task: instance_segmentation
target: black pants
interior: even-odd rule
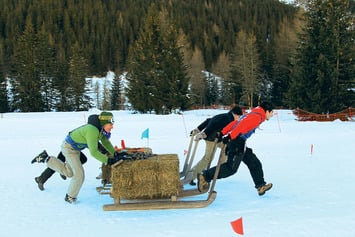
[[[42,183],[45,183],[55,172],[55,171],[49,168],[46,168],[41,174],[38,178]],[[80,152],[80,160],[82,164],[86,163],[87,162],[87,158],[84,153]],[[64,162],[65,162],[65,156],[60,152],[57,157],[59,159]]]
[[[220,170],[217,179],[225,178],[230,176],[236,173],[242,161],[246,164],[249,170],[254,182],[256,188],[257,188],[266,184],[264,180],[263,174],[262,165],[260,161],[253,152],[252,149],[245,147],[245,141],[242,137],[238,137],[227,144],[227,156],[228,154],[227,162],[222,164],[220,167]],[[210,182],[213,178],[216,170],[216,166],[209,169],[204,172],[204,176],[207,182]]]

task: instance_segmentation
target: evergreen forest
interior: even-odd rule
[[[109,102],[99,109],[113,110],[126,108],[125,97],[129,102],[130,108],[143,113],[152,112],[163,114],[198,107],[238,104],[246,106],[255,106],[263,100],[271,101],[278,108],[300,108],[317,113],[331,113],[355,106],[354,25],[355,0],[322,0],[296,1],[297,4],[286,4],[276,0],[83,0],[0,0],[0,112],[80,111],[90,109],[92,105],[87,94],[87,77],[102,76],[112,70],[116,75],[112,87],[107,91]]]

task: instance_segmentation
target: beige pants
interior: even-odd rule
[[[214,142],[205,140],[206,144],[205,151],[205,153],[203,157],[192,169],[193,174],[192,179],[196,179],[197,178],[197,174],[201,173],[203,170],[207,169],[209,165],[210,165],[214,157],[213,150],[214,146]],[[222,152],[222,163],[224,163],[227,159],[226,155],[225,154],[225,147]],[[217,143],[217,147],[220,148],[221,148],[223,144],[220,142],[221,143]]]
[[[51,156],[51,157],[48,161],[47,166],[52,169],[68,177],[72,177],[68,188],[67,194],[75,199],[77,197],[85,178],[84,170],[80,160],[80,151],[73,149],[71,145],[64,141],[61,146],[61,150],[66,159],[66,162],[63,162],[55,157]]]

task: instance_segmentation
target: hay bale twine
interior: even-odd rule
[[[151,199],[168,198],[178,195],[180,185],[179,170],[179,162],[177,154],[163,154],[159,155],[156,155],[144,160],[125,161],[119,166],[112,168],[111,175],[112,186],[111,195],[113,198],[128,199]]]

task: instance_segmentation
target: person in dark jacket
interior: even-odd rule
[[[264,195],[266,191],[272,188],[272,183],[267,184],[264,180],[264,176],[261,162],[253,152],[252,149],[246,147],[246,141],[264,121],[270,119],[273,114],[273,108],[271,104],[267,102],[263,102],[257,107],[253,109],[248,113],[244,115],[238,120],[233,121],[221,130],[222,142],[227,145],[227,161],[220,166],[220,170],[217,178],[219,179],[228,177],[236,173],[242,160],[248,167],[259,195]],[[198,182],[198,188],[201,192],[209,188],[209,183],[213,178],[216,170],[216,166],[202,172],[197,176]]]
[[[207,119],[199,125],[196,129],[192,130],[190,134],[195,136],[195,140],[204,139],[206,144],[205,149],[205,153],[201,160],[190,170],[188,174],[192,175],[190,185],[197,185],[193,180],[197,178],[197,174],[201,172],[207,168],[211,163],[214,157],[213,150],[215,144],[215,140],[217,137],[217,133],[221,131],[226,125],[233,121],[238,119],[243,114],[242,109],[238,106],[234,106],[229,112],[216,115],[211,118]],[[225,148],[222,152],[222,160],[226,162]],[[216,144],[220,149],[222,146],[221,141]]]

